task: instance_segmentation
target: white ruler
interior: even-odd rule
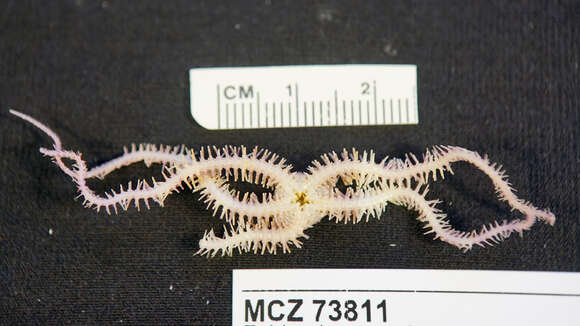
[[[323,325],[328,326],[351,325],[402,325],[425,326],[429,325],[462,326],[517,325],[534,326],[554,325],[565,326],[580,325],[580,273],[452,270],[304,269],[288,270],[233,270],[232,325],[243,326]]]
[[[191,113],[196,122],[208,129],[236,129],[373,125],[418,124],[417,89],[416,65],[299,65],[294,66],[195,68],[190,70]]]

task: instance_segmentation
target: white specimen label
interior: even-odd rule
[[[413,65],[298,65],[293,66],[195,68],[190,70],[191,113],[196,122],[207,129],[231,129],[368,125],[418,124],[417,89],[417,67]]]
[[[232,326],[318,325],[411,325],[415,326],[448,325],[486,325],[580,325],[580,273],[449,270],[377,270],[337,269],[295,269],[291,270],[233,270]]]

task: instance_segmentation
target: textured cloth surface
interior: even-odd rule
[[[167,324],[228,325],[231,317],[231,270],[239,268],[391,268],[580,271],[579,257],[580,129],[580,6],[577,1],[454,1],[432,2],[388,1],[287,2],[270,1],[250,3],[199,1],[7,1],[0,4],[0,269],[0,325],[69,324]],[[65,148],[82,152],[89,165],[99,164],[120,154],[123,145],[142,142],[192,146],[236,144],[265,147],[287,158],[301,172],[321,154],[343,148],[374,149],[379,156],[399,157],[408,151],[417,154],[436,144],[458,145],[484,154],[503,165],[518,195],[541,208],[549,208],[558,217],[554,227],[539,223],[522,237],[515,235],[494,247],[476,248],[466,253],[424,234],[414,212],[390,205],[381,219],[355,225],[336,224],[325,220],[309,230],[303,248],[275,256],[246,254],[210,259],[192,255],[204,230],[221,225],[194,196],[186,192],[170,196],[164,206],[140,212],[134,209],[111,216],[83,208],[70,179],[37,151],[39,146],[50,146],[47,138],[30,125],[8,114],[8,108],[18,109],[46,123],[61,135]],[[321,64],[401,63],[418,65],[419,125],[226,131],[207,131],[189,116],[188,69],[194,67]],[[454,175],[432,187],[430,197],[441,199],[455,226],[466,231],[497,219],[518,218],[494,198],[491,183],[475,169],[459,164]],[[159,173],[140,165],[119,171],[104,181],[90,184],[101,192],[135,177]]]

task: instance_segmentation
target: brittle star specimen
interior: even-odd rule
[[[333,152],[322,156],[321,162],[315,160],[306,172],[293,172],[285,159],[265,149],[228,146],[223,148],[203,147],[198,151],[188,149],[184,146],[171,147],[148,144],[133,145],[120,156],[94,168],[88,169],[80,153],[63,149],[59,136],[45,125],[27,115],[11,110],[10,112],[36,126],[54,140],[53,149],[40,148],[40,152],[52,158],[56,165],[74,181],[85,206],[110,213],[120,208],[127,210],[131,204],[139,208],[142,203],[148,208],[150,200],[162,206],[167,196],[182,189],[186,186],[199,193],[213,213],[226,221],[223,236],[217,237],[213,230],[206,231],[200,241],[198,254],[210,256],[232,254],[235,250],[262,253],[290,252],[290,246],[301,247],[301,239],[309,238],[304,232],[325,217],[344,223],[357,223],[363,219],[380,218],[388,203],[403,206],[416,211],[425,228],[438,239],[464,250],[470,250],[474,244],[482,246],[499,242],[515,232],[520,233],[531,228],[537,219],[553,225],[556,217],[547,210],[541,210],[516,196],[501,168],[475,152],[460,147],[437,146],[426,152],[420,162],[412,153],[401,159],[384,159],[377,163],[373,152],[343,151],[339,154]],[[438,208],[439,200],[426,198],[429,183],[452,172],[451,164],[460,161],[470,163],[488,176],[492,181],[498,198],[522,214],[524,218],[484,225],[480,229],[467,232],[454,229],[449,223],[446,214]],[[85,181],[91,178],[103,178],[112,171],[141,161],[148,166],[153,163],[163,164],[163,180],[140,181],[100,195],[91,190]],[[230,189],[231,182],[255,184],[267,190],[259,195],[254,192],[241,192]],[[63,159],[71,160],[72,164],[64,164]]]

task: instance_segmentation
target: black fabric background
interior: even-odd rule
[[[75,325],[118,324],[168,324],[225,325],[231,322],[231,270],[238,268],[395,268],[554,271],[580,271],[579,257],[580,93],[580,4],[576,1],[370,1],[288,1],[234,2],[192,1],[4,1],[0,6],[0,325],[68,324]],[[515,235],[495,247],[476,248],[466,253],[422,233],[414,213],[391,205],[381,219],[355,225],[337,225],[326,220],[306,232],[311,238],[290,254],[257,256],[250,254],[210,259],[192,255],[204,230],[221,224],[189,192],[170,196],[165,207],[138,212],[134,209],[111,216],[83,208],[70,179],[37,151],[39,146],[50,146],[47,136],[7,113],[11,107],[40,119],[60,134],[66,148],[81,151],[89,165],[99,164],[121,153],[122,146],[135,142],[191,145],[258,144],[284,156],[300,171],[322,153],[351,147],[376,150],[379,157],[421,152],[435,144],[451,144],[489,154],[492,160],[503,164],[519,195],[540,207],[549,207],[558,218],[554,228],[539,222],[521,238]],[[419,125],[228,131],[205,131],[189,116],[188,69],[194,67],[315,64],[344,64],[349,63],[402,63],[418,65]],[[504,217],[517,218],[494,198],[490,182],[474,169],[458,164],[455,175],[433,186],[430,197],[445,200],[442,206],[452,217],[453,225],[464,230]],[[137,176],[155,175],[158,171],[139,166],[121,170],[103,182],[93,182],[94,188],[104,190]]]

